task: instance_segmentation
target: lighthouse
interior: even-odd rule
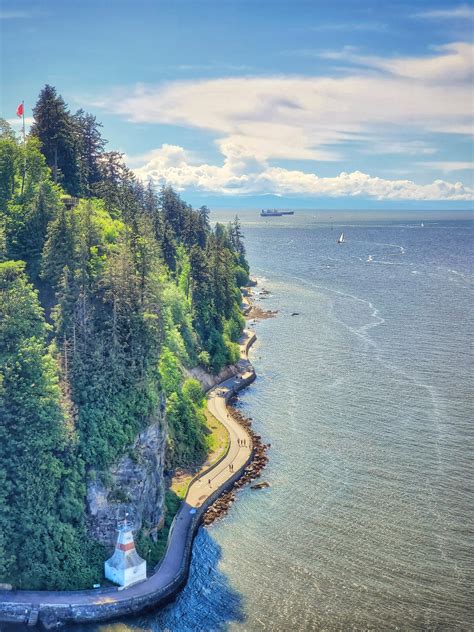
[[[114,553],[104,564],[104,572],[106,578],[124,588],[128,587],[146,579],[146,561],[139,556],[135,548],[132,528],[133,524],[126,519],[123,522],[119,523],[117,540]]]

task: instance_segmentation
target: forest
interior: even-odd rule
[[[208,207],[192,208],[168,185],[158,190],[136,178],[117,151],[106,151],[107,142],[96,117],[82,110],[72,113],[54,87],[46,85],[33,109],[34,121],[26,138],[18,137],[5,120],[0,120],[0,580],[23,589],[73,589],[90,587],[102,573],[104,548],[87,536],[86,483],[93,468],[106,469],[125,453],[138,433],[155,419],[161,407],[165,407],[168,431],[167,460],[171,469],[200,463],[207,453],[203,397],[198,383],[185,377],[184,369],[199,365],[214,373],[239,358],[238,340],[243,327],[240,287],[248,281],[248,268],[239,220],[211,228]]]

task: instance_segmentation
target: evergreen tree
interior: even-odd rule
[[[243,234],[241,228],[241,223],[239,217],[236,215],[233,221],[229,225],[229,235],[231,246],[234,252],[240,255],[245,255],[245,247],[243,241]]]
[[[61,96],[57,94],[56,89],[47,84],[40,93],[38,100],[33,110],[34,122],[30,131],[31,135],[38,137],[41,142],[42,151],[46,159],[47,165],[52,169],[54,183],[60,182],[70,195],[78,195],[80,191],[80,172],[78,158],[78,140],[75,122]]]
[[[77,139],[77,158],[79,165],[80,188],[82,193],[85,197],[91,197],[94,185],[100,182],[101,178],[101,173],[99,163],[107,141],[103,139],[100,130],[102,124],[97,121],[96,117],[80,109],[74,114],[73,118]]]
[[[200,362],[215,372],[238,359],[237,341],[243,327],[239,287],[248,277],[239,218],[226,228],[219,224],[211,231],[207,206],[194,210],[169,186],[156,195],[150,182],[145,188],[125,165],[120,152],[105,152],[97,119],[81,111],[71,117],[63,100],[47,85],[39,99],[33,131],[26,144],[19,143],[7,125],[0,124],[0,579],[32,588],[78,588],[93,583],[105,556],[95,557],[84,534],[86,473],[93,468],[106,469],[131,448],[138,432],[162,411],[165,393],[170,443],[168,462],[173,466],[199,465],[207,452],[201,393],[196,383],[183,379],[184,369]],[[81,190],[87,198],[65,208],[62,184],[70,194]],[[44,309],[51,308],[53,326],[46,325],[36,290],[40,290]],[[53,183],[49,166],[56,167],[57,183]],[[13,556],[5,557],[6,542]],[[7,260],[22,259],[26,264]]]
[[[6,212],[7,203],[13,196],[15,192],[15,176],[19,174],[18,163],[20,156],[20,151],[12,130],[8,123],[4,119],[0,119],[0,211]]]
[[[185,224],[185,206],[176,192],[169,186],[163,186],[159,195],[159,203],[164,219],[171,227],[176,237],[181,239]]]
[[[42,278],[48,281],[56,291],[59,287],[65,267],[68,267],[69,271],[74,270],[75,265],[76,251],[75,213],[66,211],[64,205],[61,205],[57,217],[49,223],[47,238],[42,255],[42,267],[41,274]]]
[[[130,218],[132,214],[129,207],[130,203],[134,204],[132,189],[135,178],[133,174],[126,166],[123,160],[123,154],[115,151],[101,153],[98,160],[99,180],[91,186],[92,194],[103,199],[109,212],[115,217],[121,216]]]
[[[68,432],[59,388],[57,366],[45,343],[47,330],[36,292],[27,280],[23,262],[7,262],[0,265],[0,505],[9,509],[0,517],[0,547],[7,541],[10,558],[0,564],[1,580],[16,583],[23,582],[31,588],[40,588],[46,584],[58,588],[67,588],[80,582],[77,563],[85,563],[81,541],[83,513],[80,488],[70,484],[66,490],[64,480],[68,475],[66,453],[71,452],[74,430],[70,423]],[[64,520],[60,507],[66,504],[76,509],[69,522]],[[68,535],[68,556],[64,555],[64,543],[60,541],[61,534]],[[91,581],[90,571],[85,581]]]

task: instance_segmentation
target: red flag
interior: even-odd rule
[[[18,117],[22,117],[24,113],[24,106],[23,102],[18,105],[16,113]]]

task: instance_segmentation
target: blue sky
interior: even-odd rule
[[[1,115],[12,120],[19,100],[25,99],[27,118],[44,83],[55,85],[73,111],[82,106],[102,120],[110,148],[122,150],[140,178],[174,184],[188,201],[225,207],[262,206],[333,208],[472,208],[473,189],[472,94],[474,4],[446,2],[283,1],[180,1],[70,0],[17,3],[5,0],[0,4],[1,54]]]

